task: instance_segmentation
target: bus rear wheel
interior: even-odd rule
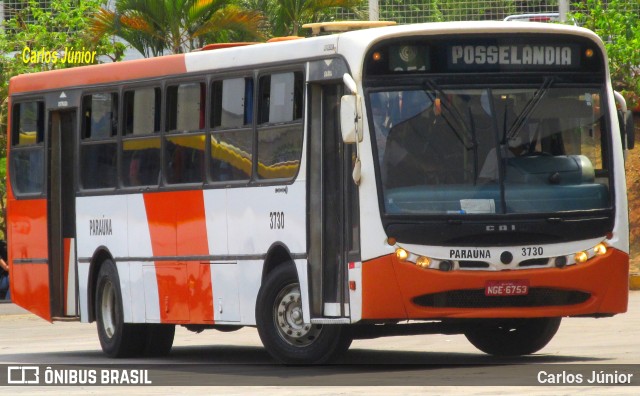
[[[169,354],[173,343],[175,331],[175,325],[167,324],[133,324],[124,322],[122,296],[117,269],[112,260],[106,260],[102,265],[99,272],[96,287],[95,311],[96,315],[99,339],[104,353],[113,358],[147,356],[159,357]]]
[[[166,356],[170,353],[174,339],[175,331],[175,325],[169,324],[144,324],[142,325],[138,325],[143,327],[143,332],[145,336],[143,355],[145,356],[156,357]]]
[[[489,354],[499,356],[515,356],[531,354],[536,352],[546,346],[556,333],[560,325],[561,318],[533,318],[511,319],[495,319],[480,322],[465,333],[466,338],[478,349]]]
[[[304,323],[303,318],[301,293],[296,271],[293,263],[285,265],[281,265],[270,273],[259,291],[256,306],[256,318],[259,335],[264,346],[272,357],[285,364],[317,364],[324,363],[336,357],[347,350],[351,343],[352,338],[347,327],[339,325],[325,325]]]
[[[122,295],[116,267],[113,261],[109,259],[103,262],[99,271],[96,286],[95,310],[99,340],[103,351],[107,355],[114,358],[138,356],[142,353],[145,346],[144,339],[144,330],[141,325],[136,324],[124,323]]]

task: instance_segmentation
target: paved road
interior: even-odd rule
[[[276,393],[280,395],[303,394],[325,395],[364,392],[368,394],[396,394],[400,385],[402,394],[425,394],[425,390],[437,389],[437,394],[532,394],[640,394],[640,291],[631,291],[629,313],[606,319],[572,318],[564,320],[556,337],[539,354],[518,358],[497,358],[481,354],[460,335],[435,335],[396,337],[355,341],[347,354],[335,365],[319,367],[291,367],[275,365],[262,347],[255,329],[246,328],[228,334],[210,330],[197,335],[179,327],[171,355],[163,359],[108,359],[101,353],[94,324],[83,324],[75,322],[51,324],[25,312],[11,304],[0,304],[0,364],[71,364],[77,367],[103,367],[115,364],[150,365],[154,383],[168,381],[173,385],[191,384],[194,380],[203,385],[217,385],[224,394]],[[548,380],[549,376],[582,373],[586,382],[594,368],[605,372],[634,373],[633,386],[593,386],[512,388],[503,386],[536,385],[541,371],[547,373],[540,378]],[[134,392],[147,394],[190,393],[200,390],[193,387],[137,387]],[[12,393],[32,393],[34,388],[12,387]],[[433,385],[474,385],[462,388],[447,386],[433,389]],[[36,390],[56,394],[55,388],[45,387]],[[87,393],[87,389],[67,388],[72,392]],[[99,393],[100,388],[92,387],[89,393]],[[475,385],[502,385],[498,387],[479,387]]]

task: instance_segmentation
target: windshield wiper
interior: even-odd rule
[[[458,139],[468,151],[477,147],[477,143],[475,136],[466,124],[463,117],[457,109],[453,106],[449,106],[449,103],[445,100],[440,100],[442,108],[447,111],[442,113],[444,120],[454,132]],[[425,84],[429,90],[436,92],[441,98],[446,98],[446,95],[442,89],[436,83],[431,80],[425,80]],[[424,91],[432,101],[435,107],[437,97],[433,95],[431,91]],[[451,114],[457,122],[453,122],[444,114]],[[465,136],[460,136],[458,130],[461,129]],[[454,123],[458,125],[458,129],[453,125]],[[470,146],[466,143],[471,142]]]
[[[554,77],[547,77],[540,88],[535,93],[533,97],[527,103],[522,111],[517,117],[515,121],[505,135],[502,142],[504,144],[514,137],[528,120],[533,111],[550,88],[554,81]]]

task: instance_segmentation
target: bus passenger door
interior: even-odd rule
[[[48,157],[47,209],[48,213],[49,271],[51,310],[51,318],[70,317],[77,317],[75,242],[76,238],[75,225],[75,177],[74,172],[75,154],[74,145],[77,121],[77,110],[63,110],[61,111],[50,111],[49,117],[47,151]]]
[[[345,145],[342,140],[340,128],[340,100],[343,93],[343,86],[341,82],[336,84],[310,85],[308,150],[309,154],[309,168],[308,172],[309,190],[308,202],[309,214],[309,273],[312,317],[349,317],[348,298],[348,262],[353,261],[358,249],[358,234],[357,187],[351,177],[352,163],[354,156],[354,145]]]

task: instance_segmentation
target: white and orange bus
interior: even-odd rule
[[[15,303],[47,320],[96,321],[102,349],[112,357],[168,354],[177,324],[194,331],[255,326],[269,354],[285,363],[323,363],[347,349],[354,338],[436,333],[464,334],[481,351],[498,355],[531,354],[546,346],[564,317],[608,317],[627,310],[629,246],[623,152],[633,143],[620,124],[603,44],[592,32],[576,27],[510,22],[466,22],[382,27],[295,40],[214,49],[157,58],[22,75],[10,81],[8,228],[11,293]]]

